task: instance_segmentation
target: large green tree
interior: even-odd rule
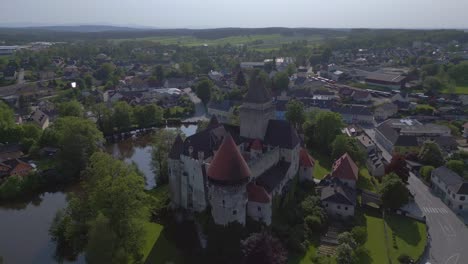
[[[201,80],[200,80],[197,85],[195,90],[197,95],[201,100],[204,104],[206,104],[210,101],[212,94],[212,90],[214,85],[210,79],[205,78]]]
[[[102,133],[97,128],[95,124],[89,120],[76,117],[65,117],[57,119],[51,129],[53,130],[59,146],[61,150],[59,156],[62,172],[68,176],[77,176],[81,170],[86,167],[89,157],[98,150],[98,146],[102,143],[103,139]]]
[[[113,122],[117,129],[121,131],[130,129],[132,125],[133,110],[131,106],[127,103],[124,101],[119,101],[114,105]]]
[[[75,254],[86,250],[86,258],[89,263],[139,263],[142,259],[141,251],[144,244],[144,233],[143,226],[145,221],[149,218],[148,197],[144,190],[144,180],[133,168],[107,154],[101,152],[97,152],[91,156],[89,164],[83,174],[85,182],[81,196],[74,196],[68,207],[57,215],[51,228],[50,233],[55,240],[61,243],[72,244]]]
[[[160,129],[153,137],[152,163],[154,169],[157,173],[157,183],[162,184],[167,183],[168,179],[168,165],[167,161],[169,152],[175,139],[177,135],[177,131],[175,130]]]
[[[440,149],[436,143],[429,141],[428,141],[423,144],[418,156],[422,163],[426,165],[430,165],[436,167],[438,167],[444,164],[444,160],[443,155]]]
[[[349,137],[345,135],[337,135],[332,143],[332,159],[335,160],[342,156],[343,154],[348,153],[354,161],[358,162],[363,163],[365,159],[365,152],[360,148],[358,144],[357,139]]]
[[[287,107],[286,114],[286,119],[297,128],[302,127],[303,124],[305,120],[304,106],[302,102],[296,100],[292,100],[288,102]]]
[[[306,140],[308,145],[318,147],[326,152],[331,153],[332,148],[331,145],[334,140],[336,136],[341,134],[341,130],[344,125],[341,117],[338,113],[325,111],[321,111],[314,115],[309,115],[304,125]]]
[[[160,124],[162,122],[163,118],[163,109],[155,104],[150,104],[142,106],[139,105],[134,108],[134,117],[137,124],[141,127],[148,127],[154,125]]]
[[[282,91],[287,90],[289,86],[289,77],[287,72],[280,72],[276,74],[273,79],[273,87],[275,90]]]
[[[58,111],[60,116],[63,117],[67,116],[82,117],[84,116],[84,111],[83,106],[79,102],[75,100],[71,100],[71,101],[60,103],[58,107]]]
[[[396,175],[396,174],[392,173],[385,176],[383,180],[382,186],[380,192],[383,205],[386,208],[393,209],[397,209],[409,202],[409,191],[407,187],[403,181]]]

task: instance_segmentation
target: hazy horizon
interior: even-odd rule
[[[140,0],[136,1],[126,0],[115,1],[107,0],[58,1],[52,0],[18,0],[2,3],[2,17],[0,21],[0,26],[34,26],[79,25],[108,25],[138,27],[171,28],[191,28],[195,29],[206,28],[237,27],[248,28],[271,27],[343,28],[393,28],[416,29],[436,29],[447,28],[464,29],[468,28],[468,21],[465,17],[468,9],[468,1],[452,0],[435,0],[430,2],[423,0],[414,0],[410,2],[402,0],[337,0],[326,3],[316,0],[267,1],[263,0],[253,1],[241,0],[225,3],[213,0],[206,0],[201,3],[191,0],[156,1],[148,0]]]

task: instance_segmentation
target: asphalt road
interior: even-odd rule
[[[417,177],[411,174],[409,181],[409,189],[415,196],[415,201],[423,213],[426,217],[429,235],[429,250],[425,260],[433,264],[464,264],[468,263],[468,229],[463,223],[449,207],[443,203],[441,199],[434,195],[428,187]]]
[[[189,89],[184,89],[184,92],[189,96],[190,100],[194,103],[195,107],[195,112],[193,116],[192,117],[185,120],[183,121],[190,122],[194,122],[208,120],[206,113],[206,109],[200,98],[198,98],[196,94],[188,88]]]

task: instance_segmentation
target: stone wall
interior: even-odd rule
[[[246,216],[247,194],[245,185],[235,186],[220,186],[212,184],[209,184],[209,200],[211,207],[211,212],[214,222],[219,225],[226,225],[233,222],[238,222],[243,225],[245,224]]]
[[[247,215],[251,217],[253,219],[257,221],[263,222],[267,225],[271,225],[272,211],[272,203],[263,203],[253,202],[249,201],[247,205]]]

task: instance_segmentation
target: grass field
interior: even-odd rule
[[[371,182],[371,180],[372,176],[369,173],[367,168],[361,168],[359,171],[359,177],[357,183],[357,187],[359,188],[373,192],[376,192],[377,190],[376,186]]]
[[[389,239],[391,240],[390,251],[390,257],[393,263],[398,263],[398,257],[402,254],[406,254],[415,260],[423,253],[427,238],[427,234],[425,224],[411,219],[410,218],[397,215],[390,215],[386,217],[386,222],[389,229]]]
[[[165,233],[164,226],[156,223],[145,223],[146,235],[146,240],[143,252],[145,261],[144,263],[159,264],[163,264],[170,263],[175,264],[184,263],[183,253],[178,250],[173,243],[170,242],[166,237]]]
[[[376,214],[366,213],[365,215],[368,237],[367,242],[363,245],[369,252],[370,259],[366,258],[361,258],[359,263],[367,264],[368,263],[388,263],[388,258],[386,250],[385,239],[384,223],[382,218]]]
[[[315,161],[314,169],[313,173],[313,177],[317,179],[323,179],[330,171],[332,164],[332,163],[329,156],[325,155],[322,154],[313,150],[309,151]]]
[[[456,86],[454,90],[446,89],[444,89],[440,92],[448,94],[450,93],[459,94],[468,94],[468,86]]]
[[[282,44],[290,43],[294,41],[305,40],[315,43],[321,41],[322,37],[318,35],[314,36],[284,36],[280,34],[270,34],[266,35],[249,35],[233,36],[216,39],[202,39],[191,36],[167,36],[153,37],[129,39],[116,39],[113,41],[118,42],[132,40],[136,40],[138,41],[143,40],[155,42],[165,45],[174,45],[176,44],[189,47],[207,45],[212,46],[229,44],[234,45],[243,45],[247,44],[257,50],[266,52],[278,49],[280,48]]]

